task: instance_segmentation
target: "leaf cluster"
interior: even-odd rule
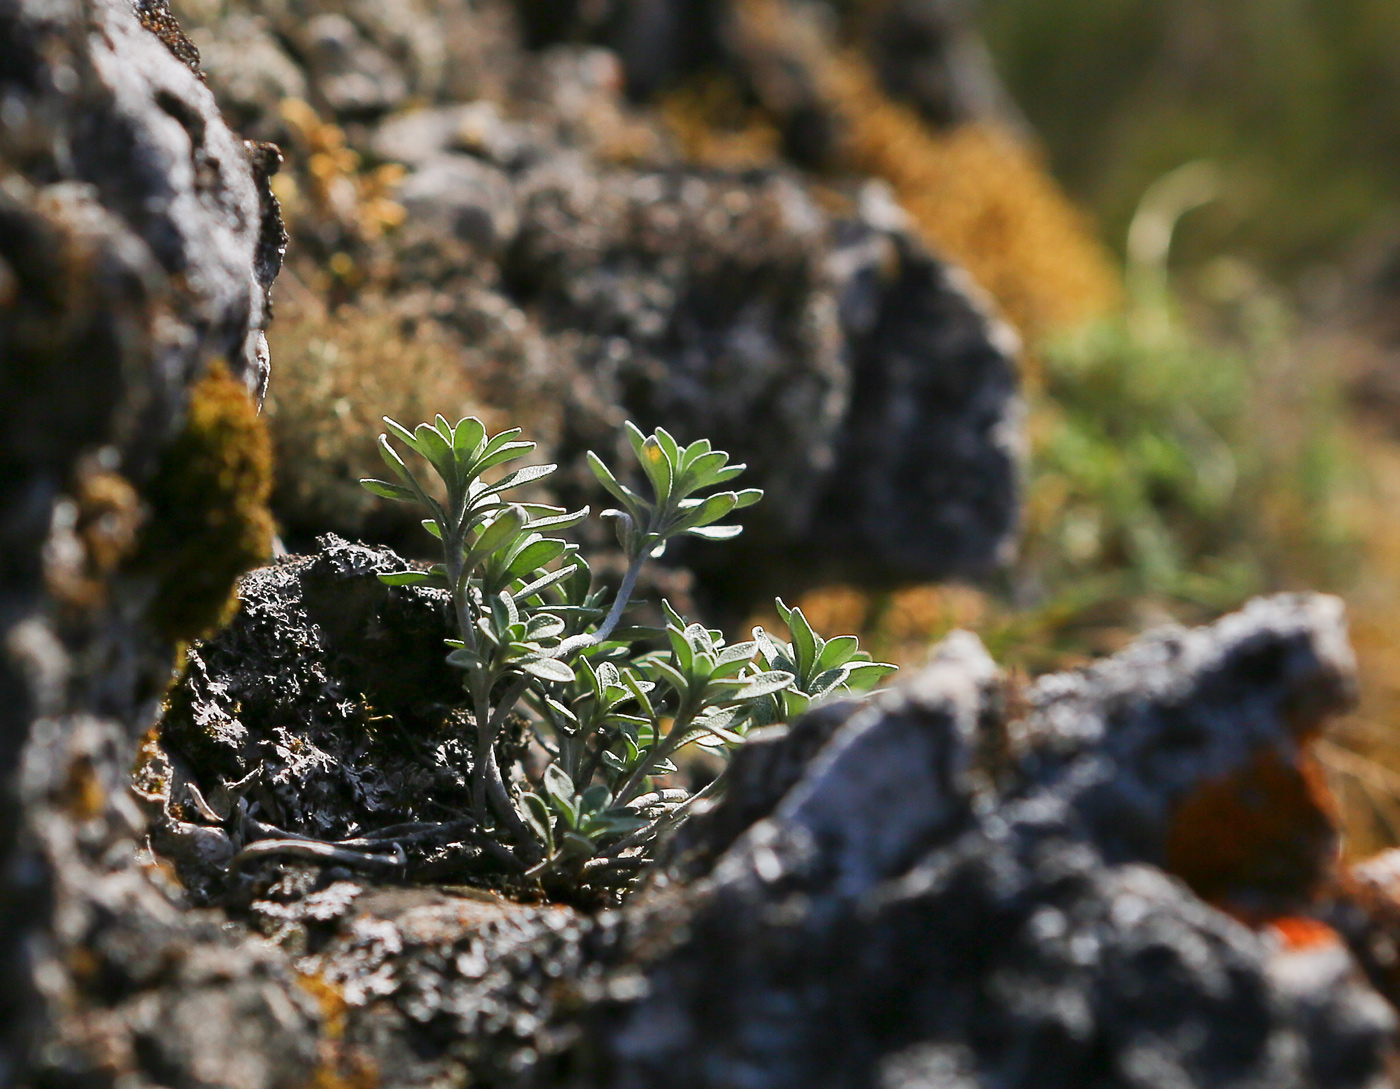
[[[377,495],[421,505],[429,514],[422,524],[442,545],[442,561],[429,569],[381,576],[390,585],[426,584],[449,591],[458,635],[448,641],[447,663],[460,671],[476,733],[472,772],[473,815],[482,826],[495,829],[518,869],[553,881],[625,884],[647,859],[652,844],[701,797],[665,787],[662,777],[677,770],[676,754],[692,742],[725,755],[757,724],[782,720],[834,693],[868,687],[894,667],[868,662],[850,635],[827,641],[814,634],[799,610],[783,609],[793,642],[783,644],[757,629],[751,641],[728,645],[721,633],[687,621],[664,602],[664,629],[620,628],[642,564],[680,534],[725,541],[742,530],[721,520],[761,498],[759,489],[719,490],[744,470],[704,439],[682,447],[662,428],[648,435],[626,424],[642,477],[637,488],[627,485],[591,450],[586,457],[599,481],[621,506],[602,514],[614,522],[628,566],[615,592],[597,584],[577,545],[551,534],[581,523],[590,511],[508,501],[503,493],[547,478],[553,465],[525,465],[489,481],[483,476],[533,452],[516,428],[493,436],[473,417],[451,424],[442,417],[411,430],[385,418],[392,436],[426,461],[442,482],[447,499],[438,502],[384,434],[378,448],[394,479],[361,482]],[[522,776],[498,765],[497,738],[510,715],[524,716],[545,762],[540,774]]]

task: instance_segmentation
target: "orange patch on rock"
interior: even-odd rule
[[[1166,844],[1166,868],[1187,882],[1204,899],[1221,904],[1257,902],[1300,905],[1313,900],[1329,877],[1336,858],[1338,839],[1336,807],[1319,764],[1308,752],[1291,761],[1275,749],[1265,749],[1244,767],[1201,785],[1180,802],[1171,821]]]
[[[1337,932],[1330,926],[1315,919],[1303,916],[1290,916],[1273,919],[1268,923],[1268,927],[1279,939],[1285,948],[1292,951],[1299,951],[1331,945],[1339,944],[1341,939]]]

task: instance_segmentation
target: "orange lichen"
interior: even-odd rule
[[[1042,161],[1026,143],[989,124],[969,123],[941,133],[930,128],[915,112],[888,99],[865,62],[850,58],[833,62],[826,71],[833,103],[843,120],[844,157],[851,167],[887,180],[927,243],[965,268],[997,302],[1010,321],[1032,341],[1106,313],[1120,301],[1121,287],[1109,255],[1096,240],[1091,226],[1058,189]]]
[[[91,758],[83,756],[72,761],[68,767],[61,793],[60,801],[63,807],[75,821],[82,822],[90,821],[101,815],[106,805],[107,795]]]
[[[1285,949],[1292,951],[1298,951],[1340,944],[1341,938],[1332,927],[1318,920],[1304,916],[1287,916],[1270,920],[1267,927],[1278,939]]]
[[[136,490],[123,475],[98,468],[94,460],[86,458],[78,464],[71,502],[71,524],[55,523],[55,534],[63,539],[51,543],[46,555],[45,576],[49,590],[57,601],[73,609],[90,610],[105,605],[111,577],[133,553],[146,514]]]
[[[1336,860],[1337,840],[1336,807],[1320,766],[1311,753],[1285,754],[1271,747],[1258,752],[1247,765],[1202,784],[1178,803],[1170,823],[1165,852],[1166,868],[1187,882],[1204,899],[1224,905],[1265,901],[1303,904],[1313,899],[1330,875]]]

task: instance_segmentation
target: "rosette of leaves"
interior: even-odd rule
[[[526,465],[489,482],[483,477],[534,451],[515,428],[493,436],[473,417],[452,424],[440,417],[411,431],[386,417],[390,434],[380,436],[379,450],[395,479],[361,481],[374,494],[420,504],[429,514],[422,524],[442,545],[442,561],[428,569],[380,576],[389,585],[432,584],[450,592],[457,629],[446,660],[460,671],[474,725],[472,804],[477,824],[493,830],[509,863],[531,875],[563,882],[624,883],[646,861],[651,844],[701,796],[657,787],[656,778],[675,770],[674,754],[697,741],[722,752],[740,743],[752,722],[773,720],[772,702],[799,679],[795,671],[757,662],[758,640],[728,646],[720,633],[688,622],[667,605],[665,630],[621,627],[643,564],[680,534],[724,541],[741,530],[721,520],[762,497],[757,489],[730,491],[722,487],[744,470],[704,439],[682,447],[662,428],[647,436],[630,423],[625,426],[642,472],[638,489],[625,484],[591,451],[587,462],[620,507],[602,513],[613,521],[627,564],[616,592],[598,585],[575,544],[554,535],[581,522],[590,512],[506,500],[505,492],[547,478],[553,465]],[[548,761],[539,775],[510,774],[499,766],[496,740],[512,714],[525,718]],[[425,460],[442,482],[445,501],[434,497],[395,448],[390,435]],[[512,792],[510,784],[524,778],[528,787]]]
[[[750,710],[750,716],[757,723],[789,721],[819,702],[867,691],[898,668],[890,663],[874,662],[869,654],[861,650],[856,636],[846,635],[825,639],[816,633],[799,607],[788,607],[780,598],[774,602],[789,633],[790,643],[776,639],[758,626],[753,632],[760,659],[769,670],[789,674],[794,678],[792,683],[762,698]]]

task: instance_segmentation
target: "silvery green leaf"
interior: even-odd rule
[[[416,452],[420,452],[417,439],[412,431],[385,415],[382,420],[389,429],[397,437]]]
[[[532,675],[544,680],[560,683],[568,683],[574,681],[576,676],[573,669],[565,663],[557,659],[549,658],[540,658],[535,660],[521,663],[521,668]]]
[[[495,629],[502,634],[512,634],[511,629],[520,623],[519,613],[512,598],[507,594],[492,595],[487,602]]]
[[[686,637],[684,632],[668,626],[667,636],[677,663],[681,672],[687,674],[692,672],[695,651],[693,646]]]
[[[553,842],[552,829],[553,819],[547,802],[537,794],[527,792],[523,797],[522,814],[532,829],[546,845],[549,852],[553,852]]]
[[[500,480],[482,490],[481,495],[496,494],[512,488],[522,486],[544,478],[556,471],[558,465],[549,464],[545,465],[525,466],[508,474]]]
[[[681,452],[678,444],[672,435],[659,425],[654,432],[654,436],[670,464],[673,476],[680,466]]]
[[[623,423],[624,432],[636,456],[640,459],[642,448],[646,439],[646,435],[632,421],[628,420]]]
[[[532,442],[512,442],[504,444],[495,450],[489,450],[477,458],[474,467],[475,473],[479,475],[487,470],[496,466],[524,456],[535,449],[536,444]]]
[[[531,520],[528,524],[529,529],[540,532],[572,528],[585,520],[591,509],[586,506],[574,512],[565,512],[560,508],[553,508],[527,504],[526,508],[531,515]],[[539,517],[535,517],[535,512],[540,510],[559,513],[547,513]]]
[[[684,513],[675,522],[672,528],[677,531],[706,526],[719,520],[734,510],[737,503],[737,494],[732,492],[719,492],[695,503],[694,507],[687,509],[683,506]]]
[[[552,638],[564,631],[566,625],[564,621],[558,617],[545,613],[539,613],[530,618],[526,626],[526,638],[532,641],[536,641]]]
[[[711,449],[711,440],[700,438],[688,445],[682,453],[680,465],[684,468],[689,468],[693,466],[698,458],[709,453]]]
[[[856,636],[847,635],[834,637],[828,640],[818,657],[817,668],[821,670],[837,668],[852,660],[859,652],[859,643]]]
[[[648,695],[654,686],[652,682],[640,680],[628,669],[622,673],[623,682],[631,692],[646,716],[654,718],[656,713]]]
[[[724,451],[706,451],[688,464],[683,472],[682,481],[687,493],[712,485],[716,481],[712,478],[724,467],[729,457]]]
[[[629,766],[622,757],[610,750],[604,750],[601,755],[602,763],[610,770],[616,772],[624,772],[628,770]]]
[[[516,427],[505,430],[490,438],[483,448],[483,455],[489,455],[497,452],[513,442],[522,432],[522,428]]]
[[[673,690],[679,694],[683,695],[688,691],[689,683],[687,677],[668,662],[659,658],[653,658],[646,665],[657,674],[659,678],[664,679]]]
[[[727,664],[733,662],[742,662],[751,659],[758,649],[757,640],[752,640],[731,645],[722,649],[719,654],[718,659],[719,664]]]
[[[795,679],[792,673],[774,670],[756,674],[746,679],[746,684],[727,697],[726,702],[751,700],[761,696],[770,695],[791,687]]]
[[[725,466],[712,474],[706,486],[715,486],[726,483],[743,473],[747,468],[746,464],[739,463]]]
[[[389,586],[406,586],[427,583],[434,580],[432,574],[426,571],[407,571],[388,574],[380,574],[377,579],[383,584]]]
[[[694,528],[684,531],[689,535],[703,539],[717,541],[731,540],[742,533],[742,526],[734,525],[712,525]]]
[[[547,795],[554,800],[572,800],[575,793],[575,786],[570,776],[557,764],[551,763],[546,768],[542,777],[542,782]]]
[[[642,519],[647,506],[642,498],[617,480],[609,468],[592,450],[586,452],[586,460],[595,477],[604,488],[627,509],[635,519]]]
[[[867,662],[858,662],[847,666],[848,674],[844,683],[853,690],[862,691],[871,688],[886,676],[896,671],[898,667],[889,663]]]
[[[549,573],[533,581],[514,593],[513,598],[518,602],[523,601],[562,581],[571,577],[577,570],[577,565],[570,565],[562,568],[557,571]]]
[[[526,512],[518,504],[509,504],[483,529],[479,537],[472,543],[471,551],[474,556],[483,557],[493,553],[507,544],[514,536],[520,532],[527,518]]]
[[[800,673],[808,677],[814,669],[821,647],[817,636],[810,626],[800,608],[794,607],[789,610],[787,622],[792,639],[792,643]]]
[[[599,835],[623,835],[645,828],[650,822],[644,818],[638,817],[624,810],[620,810],[596,816],[592,827]]]
[[[452,482],[455,478],[455,456],[449,443],[435,428],[427,424],[420,424],[415,430],[418,452],[429,461],[445,481]]]
[[[804,692],[815,701],[826,695],[845,682],[849,668],[842,666],[819,673],[809,681]]]
[[[468,670],[477,668],[482,664],[479,656],[464,648],[458,648],[449,653],[446,659],[449,665],[459,668]]]
[[[522,577],[533,573],[561,556],[566,550],[566,542],[552,538],[542,538],[525,544],[520,550],[511,557],[507,566],[507,573],[514,578]]]
[[[611,791],[605,785],[596,784],[583,791],[580,797],[580,812],[586,814],[594,813],[607,808],[611,804],[613,796]]]
[[[631,556],[637,553],[637,540],[636,525],[634,519],[626,512],[614,509],[602,511],[600,517],[614,521],[617,538],[625,554]]]
[[[673,482],[672,465],[662,446],[655,436],[650,436],[644,442],[638,457],[644,472],[651,482],[658,506],[665,506],[671,495]]]
[[[442,540],[442,530],[436,521],[429,519],[424,519],[421,523],[424,529],[431,535],[439,540]]]
[[[453,448],[458,457],[458,469],[464,469],[469,462],[475,459],[484,444],[486,429],[480,420],[474,417],[466,417],[459,421],[453,431]]]
[[[359,482],[361,486],[371,493],[384,498],[402,501],[417,501],[417,496],[410,488],[372,478],[362,478]]]

